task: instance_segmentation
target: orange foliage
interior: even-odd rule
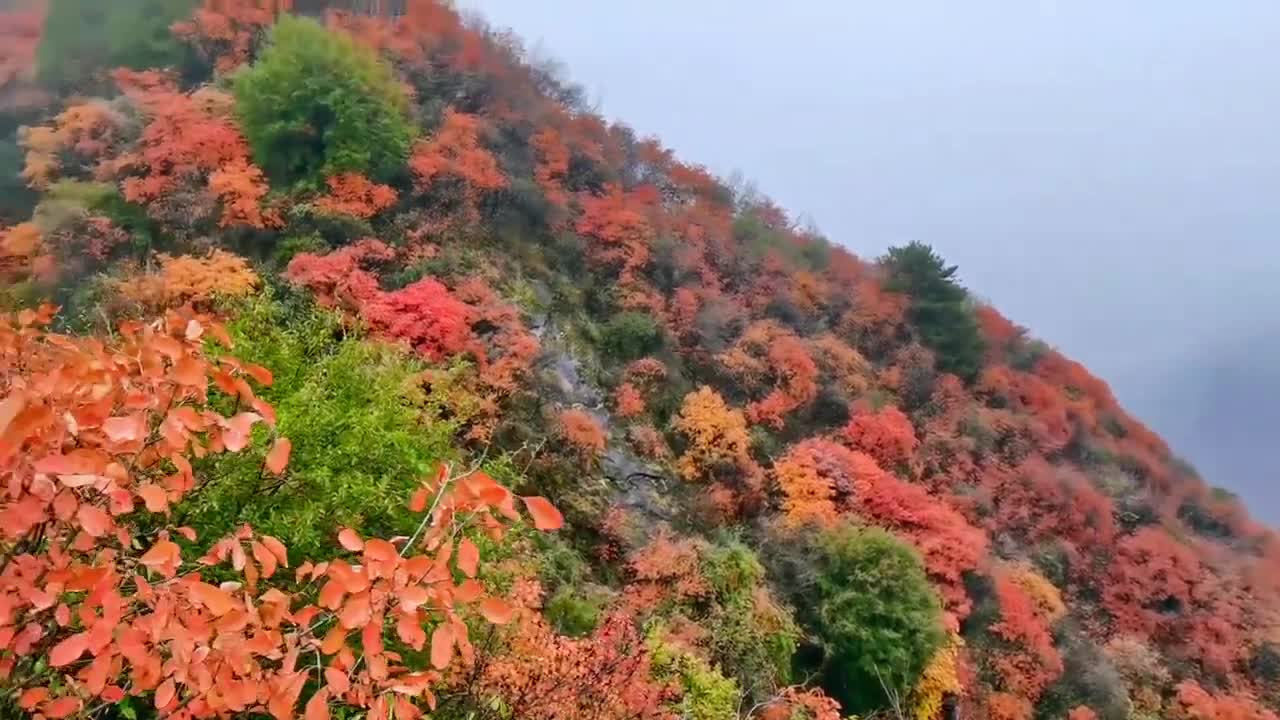
[[[675,539],[667,528],[661,528],[649,543],[633,552],[628,563],[631,579],[626,588],[625,605],[638,611],[650,611],[663,602],[681,603],[707,597],[713,591],[701,571],[700,557],[705,548],[701,541],[688,538]]]
[[[988,539],[954,510],[937,500],[921,487],[901,481],[885,471],[869,456],[823,439],[809,439],[793,447],[774,465],[774,475],[784,496],[783,506],[790,524],[802,524],[808,522],[829,523],[842,513],[851,512],[901,535],[921,551],[928,574],[939,589],[953,624],[968,614],[971,605],[963,585],[963,573],[976,569],[986,553]]]
[[[237,255],[218,249],[204,257],[159,255],[157,259],[160,266],[159,270],[125,278],[116,282],[115,290],[127,301],[141,306],[149,311],[154,311],[178,307],[189,303],[198,306],[206,306],[214,299],[243,297],[255,291],[260,281],[245,259]]]
[[[89,162],[99,159],[120,141],[120,129],[125,123],[124,117],[104,101],[93,100],[69,107],[54,118],[48,126],[25,127],[20,130],[20,142],[26,150],[25,166],[21,176],[34,188],[45,189],[58,174],[77,175],[77,171],[90,169]],[[64,160],[73,156],[82,162],[81,168],[64,168]]]
[[[645,400],[638,389],[632,384],[628,382],[619,386],[615,394],[615,404],[617,414],[625,418],[634,418],[643,415],[646,410]]]
[[[756,322],[748,327],[732,347],[717,358],[726,370],[751,390],[764,386],[771,388],[765,397],[748,405],[745,413],[752,422],[782,429],[786,415],[811,403],[817,396],[818,370],[804,343],[794,333],[771,320]]]
[[[1000,620],[991,626],[991,631],[1010,645],[1007,649],[996,654],[992,661],[1004,692],[1011,693],[1034,703],[1048,685],[1058,678],[1063,671],[1062,659],[1054,645],[1047,618],[1040,611],[1035,600],[1023,590],[1022,585],[1006,573],[999,573],[994,579],[996,596],[1000,611]]]
[[[346,173],[328,178],[329,194],[316,200],[316,207],[325,213],[342,214],[364,219],[370,218],[394,204],[397,198],[397,192],[389,186],[373,183],[359,173]]]
[[[502,651],[491,656],[466,656],[454,683],[480,707],[488,708],[499,702],[510,717],[528,720],[557,720],[586,717],[595,720],[675,720],[667,705],[675,696],[674,689],[652,681],[650,653],[642,635],[636,630],[635,621],[624,613],[612,613],[588,637],[577,639],[556,635],[538,615],[523,616],[516,628],[506,638]]]
[[[576,225],[576,231],[594,241],[589,249],[589,256],[595,264],[620,270],[620,283],[634,282],[642,269],[648,265],[655,232],[646,215],[651,207],[642,197],[634,192],[625,192],[620,186],[611,184],[599,196],[584,196],[581,200],[582,210]]]
[[[412,512],[430,509],[420,535],[401,549],[382,539],[364,540],[347,528],[337,538],[358,564],[339,558],[317,565],[304,561],[290,577],[286,546],[245,526],[217,543],[198,561],[184,560],[174,534],[195,541],[193,530],[164,525],[171,506],[196,487],[190,457],[245,450],[255,424],[274,424],[274,411],[255,394],[248,380],[270,383],[269,370],[203,353],[206,333],[230,347],[225,330],[205,319],[171,313],[153,324],[122,324],[116,343],[54,335],[41,329],[53,308],[0,320],[0,471],[8,480],[8,491],[0,502],[0,544],[9,560],[0,572],[0,596],[7,598],[0,619],[0,667],[24,710],[56,717],[141,695],[164,715],[181,709],[191,717],[206,718],[245,712],[291,718],[309,685],[308,717],[331,702],[409,718],[421,715],[418,703],[434,705],[432,690],[455,652],[471,653],[462,612],[472,607],[493,623],[507,623],[511,608],[469,580],[456,587],[448,567],[459,525],[474,523],[497,536],[506,518],[518,518],[514,496],[483,474],[455,477],[445,468],[424,482],[410,502]],[[401,666],[389,642],[421,650],[426,643],[430,627],[432,671],[413,672]],[[558,528],[561,517],[542,497],[524,500],[539,529]],[[135,536],[132,519],[143,516],[162,531]],[[234,415],[222,415],[210,406],[214,387]],[[271,452],[266,472],[281,472],[288,459]],[[214,586],[202,571],[239,580]],[[298,662],[303,648],[316,655],[316,665]],[[303,592],[306,586],[320,587],[317,605]],[[350,644],[358,635],[359,659]],[[458,560],[460,573],[475,573]]]
[[[796,687],[787,687],[777,697],[765,706],[760,715],[760,720],[841,720],[840,703],[828,697],[819,689],[803,689]]]
[[[49,252],[39,228],[33,222],[25,222],[0,231],[0,277],[13,281],[24,278],[28,276],[47,281],[56,275],[56,264],[53,257]]]
[[[759,470],[750,455],[750,438],[743,413],[729,407],[720,395],[709,387],[704,386],[685,396],[679,414],[672,425],[687,438],[688,447],[677,463],[680,473],[688,481],[704,481],[714,479],[722,472],[748,472],[753,474]]]
[[[258,42],[268,28],[274,23],[276,15],[292,8],[294,0],[204,0],[189,20],[175,23],[172,29],[177,37],[195,48],[200,55],[215,64],[215,69],[220,73],[227,73],[250,60]]]
[[[1034,708],[1031,702],[1022,697],[1007,693],[994,693],[988,698],[985,719],[990,720],[1031,720],[1034,713]]]
[[[419,190],[425,192],[444,180],[451,180],[461,184],[461,211],[465,220],[475,223],[479,218],[477,204],[483,193],[507,187],[507,180],[496,159],[480,142],[481,119],[477,116],[455,111],[451,108],[445,111],[441,125],[430,139],[416,142],[408,162]]]
[[[564,143],[558,131],[551,127],[547,127],[535,134],[531,139],[530,143],[536,154],[537,162],[534,171],[535,180],[543,191],[549,202],[558,207],[565,208],[568,204],[568,195],[564,186],[569,171],[570,157],[569,149]]]
[[[585,411],[575,408],[566,410],[560,413],[559,420],[561,431],[568,442],[584,454],[593,457],[603,453],[607,444],[607,439],[603,428],[597,419]]]
[[[125,198],[131,202],[152,203],[182,187],[204,187],[224,203],[221,225],[243,224],[256,228],[274,227],[281,222],[274,211],[260,209],[260,202],[269,190],[260,169],[252,164],[247,143],[227,113],[229,109],[227,101],[213,90],[185,95],[163,84],[141,85],[135,78],[124,76],[123,89],[148,119],[135,149],[117,159],[115,165],[128,175],[122,183]]]
[[[833,384],[850,397],[856,397],[867,390],[874,375],[873,368],[859,352],[831,333],[826,333],[808,341],[811,355],[827,381]]]

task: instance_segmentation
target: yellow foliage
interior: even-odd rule
[[[218,249],[206,257],[159,255],[159,272],[139,274],[116,282],[116,289],[124,299],[151,309],[176,307],[187,303],[202,304],[218,298],[232,298],[246,296],[257,289],[260,280],[243,257]]]
[[[688,447],[677,463],[680,474],[688,481],[706,480],[718,468],[727,466],[752,470],[756,466],[750,456],[750,439],[745,418],[741,412],[728,406],[720,395],[709,387],[703,386],[685,397],[679,414],[674,423],[676,429],[688,439]]]
[[[1008,565],[1007,571],[1009,578],[1031,598],[1039,614],[1050,623],[1056,622],[1064,616],[1067,610],[1059,589],[1037,572],[1027,562],[1019,562]]]
[[[945,697],[950,694],[960,694],[962,689],[957,670],[958,656],[964,641],[957,635],[952,634],[947,645],[937,651],[924,671],[913,692],[912,704],[909,711],[912,720],[935,720],[940,717]]]

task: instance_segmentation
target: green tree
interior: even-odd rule
[[[892,248],[880,261],[888,272],[886,287],[891,290],[904,293],[910,297],[909,320],[916,329],[925,345],[934,352],[939,370],[957,375],[967,381],[973,381],[981,371],[986,348],[966,290],[955,279],[957,267],[948,265],[930,246],[916,241],[905,246]]]
[[[358,172],[384,182],[401,170],[414,135],[407,114],[407,100],[392,70],[367,48],[345,34],[330,32],[312,20],[283,15],[273,29],[268,44],[257,61],[234,78],[233,87],[240,124],[257,161],[275,184],[320,184],[326,176],[346,172]]]
[[[663,338],[661,330],[656,322],[651,316],[637,312],[625,312],[613,316],[603,327],[601,333],[601,347],[607,355],[620,361],[626,362],[654,353],[663,346]]]
[[[826,650],[825,684],[829,692],[843,703],[846,712],[862,712],[886,706],[886,689],[905,696],[946,638],[943,628],[940,602],[929,583],[918,552],[883,530],[848,526],[833,531],[822,539],[815,592],[817,629]]]
[[[37,57],[37,75],[42,84],[55,90],[64,91],[81,87],[100,71],[122,66],[137,69],[177,66],[185,59],[184,51],[170,31],[171,24],[190,14],[195,4],[194,0],[51,0]]]

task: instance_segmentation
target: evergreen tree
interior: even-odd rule
[[[986,347],[966,290],[955,279],[957,266],[950,266],[928,245],[916,241],[905,246],[892,248],[880,261],[888,272],[887,289],[907,294],[910,298],[909,318],[925,345],[935,353],[938,369],[957,375],[969,383],[981,372]]]

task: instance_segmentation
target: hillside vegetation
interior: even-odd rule
[[[920,243],[859,259],[749,188],[731,186],[625,126],[602,121],[554,65],[533,62],[518,40],[435,0],[316,2],[273,0],[47,0],[0,7],[0,253],[0,715],[63,718],[239,717],[482,720],[837,720],[841,718],[1044,720],[1276,720],[1280,702],[1280,540],[1122,409],[1104,382],[967,293],[954,266]]]

